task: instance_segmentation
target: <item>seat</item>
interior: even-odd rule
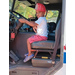
[[[54,45],[55,41],[48,40],[46,41],[41,41],[32,43],[32,48],[35,49],[35,48],[38,49],[43,49],[41,50],[46,49],[54,49]]]
[[[52,55],[51,56],[52,61],[55,62],[55,60],[57,49],[61,48],[60,47],[60,42],[61,28],[61,20],[60,18],[57,24],[57,26],[55,31],[56,32],[52,34],[55,38],[55,40],[51,40],[49,39],[46,41],[33,42],[31,45],[32,49],[35,51],[36,51],[34,58],[36,58],[37,53],[40,52],[48,52]],[[51,54],[51,53],[52,51],[54,53]],[[49,38],[51,36],[50,34]],[[55,37],[54,35],[55,33]]]

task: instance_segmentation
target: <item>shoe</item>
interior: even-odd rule
[[[28,56],[29,53],[25,53],[27,54],[24,54],[24,56]]]
[[[26,57],[23,61],[24,62],[26,62],[30,60],[34,55],[35,54],[31,54],[33,55],[27,56]]]

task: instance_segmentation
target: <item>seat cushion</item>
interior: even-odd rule
[[[48,41],[44,41],[34,42],[32,44],[32,48],[39,49],[54,49],[54,47],[55,41],[54,41],[46,40]]]

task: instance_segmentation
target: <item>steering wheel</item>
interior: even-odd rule
[[[23,24],[18,21],[20,20],[18,19],[23,18],[27,20],[28,20],[28,19],[24,17],[20,14],[16,12],[13,12],[19,15],[20,17],[18,17],[11,12],[9,11],[11,15],[15,17],[17,20],[14,24],[12,29],[10,29],[10,34],[13,33],[15,33],[15,37],[17,35],[19,31],[18,31],[21,27]],[[14,40],[13,38],[12,41]]]
[[[23,16],[20,14],[14,11],[12,11],[20,16],[21,17],[18,17],[11,12],[9,11],[11,15],[13,15],[17,20],[15,25],[14,23],[14,28],[18,29],[16,30],[20,29],[20,28],[22,25],[23,24],[18,21],[20,20],[18,19],[23,18],[27,20],[30,21],[32,19],[28,19]]]
[[[23,18],[27,20],[30,20],[26,18],[17,12],[13,11],[15,13],[19,15],[20,17],[19,18],[11,12],[9,11],[11,15],[15,17],[17,19]]]

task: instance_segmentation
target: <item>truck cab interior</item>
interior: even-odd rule
[[[19,74],[24,75],[46,75],[48,73],[52,75],[53,72],[54,74],[54,70],[60,66],[62,66],[62,61],[63,55],[62,57],[61,42],[61,35],[62,19],[62,6],[63,0],[9,0],[9,15],[10,13],[9,20],[9,74],[12,75],[21,75]],[[28,20],[29,21],[36,21],[37,19],[36,15],[35,14],[35,10],[34,10],[36,3],[40,3],[44,4],[46,8],[46,12],[45,16],[47,20],[48,34],[48,40],[46,41],[41,41],[32,43],[31,48],[32,46],[33,51],[32,52],[34,53],[34,57],[30,60],[28,62],[24,63],[23,60],[25,58],[24,54],[28,52],[27,47],[27,38],[28,38],[36,33],[34,32],[32,27],[28,26],[27,24],[23,24],[18,21],[19,18],[24,18]],[[12,35],[15,35],[13,39],[12,36]]]

